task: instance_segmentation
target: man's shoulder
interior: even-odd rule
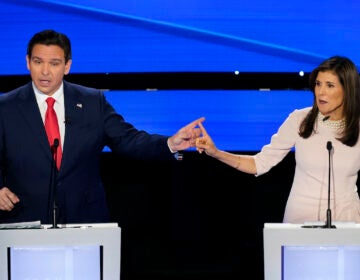
[[[72,91],[76,92],[80,94],[94,94],[96,95],[101,94],[102,91],[99,89],[94,88],[83,85],[78,84],[66,81],[64,81],[64,91]]]
[[[3,102],[10,100],[17,99],[18,97],[25,96],[27,95],[29,91],[32,91],[32,83],[30,82],[28,83],[23,85],[10,91],[0,94],[0,101]]]

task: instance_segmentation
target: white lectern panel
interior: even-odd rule
[[[30,245],[32,246],[11,246],[8,250],[9,276],[10,280],[45,279],[51,280],[52,279],[74,280],[78,279],[95,280],[103,280],[103,273],[102,266],[103,262],[102,253],[102,246],[98,245],[80,245],[38,246]]]
[[[354,245],[348,246],[336,245],[332,246],[318,245],[294,246],[284,245],[282,252],[282,279],[285,280],[317,280],[321,279],[332,280],[358,280],[360,276],[360,245]]]
[[[264,225],[264,272],[265,280],[271,280],[324,279],[342,279],[346,280],[355,279],[359,279],[360,275],[359,263],[360,257],[360,225],[351,223],[337,223],[335,229],[329,228],[302,228],[302,225],[294,224],[271,224],[269,223]]]
[[[120,280],[120,271],[121,231],[117,224],[101,224],[69,225],[65,227],[52,229],[47,227],[36,229],[6,229],[0,230],[0,279],[9,280],[9,269],[14,268],[10,263],[16,256],[20,259],[29,259],[29,254],[32,254],[32,260],[44,258],[45,254],[60,264],[56,267],[64,267],[61,275],[65,275],[64,280],[79,278],[79,273],[87,269],[98,275],[101,272],[99,279],[114,280]],[[46,271],[46,266],[43,271],[39,266],[39,273]],[[39,277],[44,275],[39,275],[37,279],[45,279]],[[76,262],[81,259],[82,264]],[[15,278],[13,273],[11,280]],[[92,277],[86,279],[97,279]],[[56,278],[45,278],[47,279],[54,279]],[[32,277],[34,277],[32,269]]]

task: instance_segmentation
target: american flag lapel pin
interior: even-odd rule
[[[81,109],[83,105],[81,104],[83,103],[77,103],[76,106],[77,107]]]

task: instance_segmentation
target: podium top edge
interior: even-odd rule
[[[291,223],[264,223],[264,229],[295,229],[302,228],[305,224],[305,226],[312,225],[322,225],[325,223],[323,222],[306,222],[301,224]],[[359,223],[351,222],[333,222],[332,224],[336,226],[336,228],[360,228],[360,224]]]
[[[81,223],[79,224],[59,224],[58,227],[61,228],[117,228],[119,227],[117,223]],[[46,229],[52,227],[52,225],[49,225],[45,224],[47,225],[43,225],[41,226]]]
[[[0,224],[0,230],[3,229],[49,229],[53,227],[53,225],[47,224],[41,224],[40,221],[33,221],[29,222],[9,223],[4,223]],[[56,228],[66,229],[67,228],[119,228],[118,224],[116,223],[80,223],[76,224],[58,224]]]

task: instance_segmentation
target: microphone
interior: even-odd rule
[[[329,153],[329,158],[328,177],[328,208],[326,214],[326,222],[323,228],[336,228],[335,226],[331,224],[332,222],[330,202],[331,179],[331,151],[333,147],[332,146],[332,142],[330,141],[328,141],[326,147]]]
[[[325,116],[322,120],[323,122],[327,121],[330,117],[331,116]],[[329,143],[329,142],[328,141],[328,143]],[[330,143],[331,145],[331,142]]]
[[[71,124],[71,119],[69,117],[65,117],[64,124],[67,125]]]
[[[57,138],[55,138],[52,146],[51,147],[52,156],[55,160],[56,163],[56,161],[57,149],[59,145],[59,139]]]
[[[57,172],[56,162],[57,160],[57,149],[60,143],[58,138],[55,138],[52,146],[51,147],[52,158],[51,167],[49,191],[49,197],[50,195],[49,204],[49,212],[51,208],[52,210],[52,227],[50,228],[59,228],[57,225],[57,209],[55,191]]]

